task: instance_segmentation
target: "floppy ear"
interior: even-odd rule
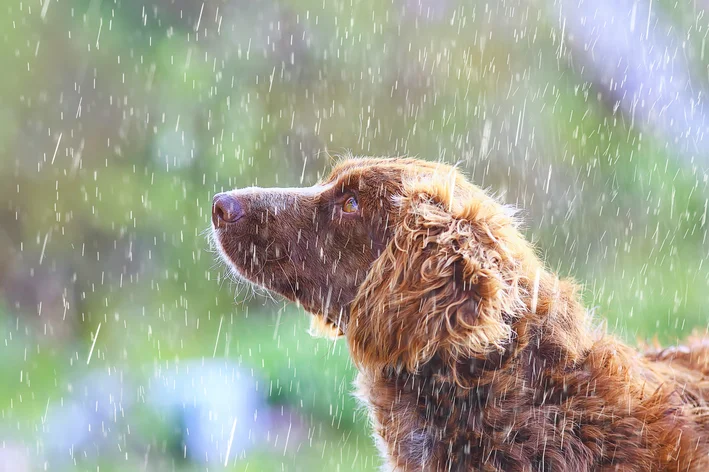
[[[420,182],[409,187],[398,201],[399,211],[392,237],[383,253],[374,263],[352,306],[347,336],[354,361],[361,366],[404,368],[411,373],[435,355],[450,363],[464,356],[479,357],[505,349],[512,337],[511,321],[525,310],[519,276],[522,272],[516,266],[515,245],[527,247],[504,208],[481,191],[464,181],[456,174],[453,179]]]

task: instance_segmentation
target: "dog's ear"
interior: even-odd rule
[[[510,212],[454,172],[453,176],[409,184],[398,201],[398,212],[392,237],[382,255],[375,261],[352,306],[347,335],[354,361],[361,366],[390,367],[414,372],[435,355],[454,362],[463,356],[480,357],[507,348],[512,336],[511,322],[525,310],[519,274],[527,272],[518,266],[517,252],[530,250],[515,227]]]

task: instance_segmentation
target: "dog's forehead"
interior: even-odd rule
[[[399,186],[404,180],[424,178],[433,176],[437,174],[446,174],[451,172],[452,168],[446,164],[421,161],[408,158],[351,158],[340,162],[334,167],[329,177],[324,182],[329,183],[338,183],[363,187]]]

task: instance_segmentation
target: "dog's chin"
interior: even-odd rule
[[[248,238],[239,238],[232,235],[228,235],[224,229],[218,229],[212,228],[210,239],[211,246],[216,249],[220,257],[239,277],[247,280],[255,284],[262,286],[260,282],[254,279],[255,274],[267,273],[270,272],[269,266],[273,264],[279,264],[288,259],[288,255],[285,246],[279,243],[266,241],[258,243],[250,242],[238,244],[238,250],[226,250],[229,245],[225,240],[244,240]],[[252,266],[248,269],[241,267],[239,261],[243,264],[248,262]],[[231,246],[235,246],[232,242]]]
[[[310,323],[309,334],[314,337],[321,337],[329,339],[338,339],[343,337],[344,335],[343,331],[333,322],[326,317],[318,314],[312,314]]]
[[[311,307],[304,305],[297,293],[292,292],[290,283],[284,282],[281,287],[275,280],[258,280],[258,277],[239,267],[232,256],[225,249],[220,231],[213,228],[211,236],[212,245],[218,252],[222,261],[229,267],[231,273],[239,283],[245,283],[267,291],[295,303],[309,313],[311,318],[310,326],[308,331],[311,336],[332,339],[337,339],[344,336],[343,331],[332,321],[326,316],[319,313]],[[271,263],[277,263],[282,259],[287,258],[287,253],[278,251],[274,255],[278,257],[267,259],[267,263],[259,266],[257,273],[266,274],[271,272],[265,266]]]
[[[238,284],[249,285],[261,289],[271,290],[264,286],[260,281],[256,280],[254,276],[249,276],[249,272],[240,267],[235,261],[235,258],[226,250],[222,241],[222,236],[219,230],[212,228],[212,231],[210,241],[212,248],[219,254],[219,258],[228,268],[229,273]]]

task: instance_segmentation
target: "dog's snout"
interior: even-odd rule
[[[220,193],[214,196],[213,202],[212,221],[215,228],[221,227],[227,224],[236,222],[245,215],[244,208],[242,204],[237,197],[227,193]]]

